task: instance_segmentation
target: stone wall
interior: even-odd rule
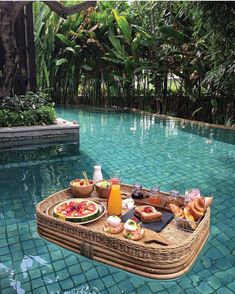
[[[57,121],[57,123],[53,125],[43,126],[16,127],[4,128],[0,128],[0,148],[3,147],[20,146],[30,144],[38,144],[42,143],[43,144],[59,142],[79,142],[79,130],[80,126],[77,124],[64,121],[62,123]]]

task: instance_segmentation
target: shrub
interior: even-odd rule
[[[50,103],[48,98],[46,94],[42,93],[35,93],[29,92],[25,95],[23,95],[3,98],[0,104],[0,127],[24,126],[41,125],[45,125],[52,124],[55,119],[55,111],[52,103]]]

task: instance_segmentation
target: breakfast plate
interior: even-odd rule
[[[97,208],[97,209],[93,214],[91,213],[89,217],[85,216],[84,219],[76,217],[69,216],[67,217],[62,215],[58,213],[58,207],[60,207],[65,204],[71,202],[71,201],[76,203],[77,204],[84,202],[84,200],[71,198],[72,199],[66,199],[68,200],[58,202],[49,207],[46,212],[48,215],[56,217],[67,221],[74,222],[81,224],[87,224],[96,221],[102,217],[106,213],[106,209],[104,205],[101,203],[97,201],[89,201],[89,203],[94,203]]]

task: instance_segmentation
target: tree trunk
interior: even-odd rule
[[[2,84],[0,87],[0,97],[10,96],[12,92],[12,86],[17,70],[19,62],[19,56],[17,50],[14,30],[14,26],[16,18],[19,13],[25,2],[20,2],[22,3],[17,2],[13,3],[14,2],[0,2],[1,16],[1,23],[0,36],[4,50],[5,55],[4,58],[5,62],[3,70]]]
[[[23,7],[29,3],[28,1],[0,1],[0,39],[2,43],[4,50],[4,59],[5,63],[3,67],[2,82],[0,86],[0,97],[10,96],[12,93],[13,84],[17,71],[20,59],[17,49],[15,32],[14,27],[16,19],[20,11]],[[64,6],[59,2],[55,1],[43,2],[50,7],[49,8],[59,14],[60,16],[65,18],[69,15],[80,12],[83,10],[96,5],[96,1],[86,1],[79,4],[68,7]]]

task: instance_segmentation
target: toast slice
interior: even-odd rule
[[[134,212],[136,216],[140,218],[143,223],[146,222],[150,222],[157,221],[161,220],[162,214],[162,213],[156,210],[155,207],[147,205],[142,205],[144,206],[139,206],[135,208],[135,212]]]

